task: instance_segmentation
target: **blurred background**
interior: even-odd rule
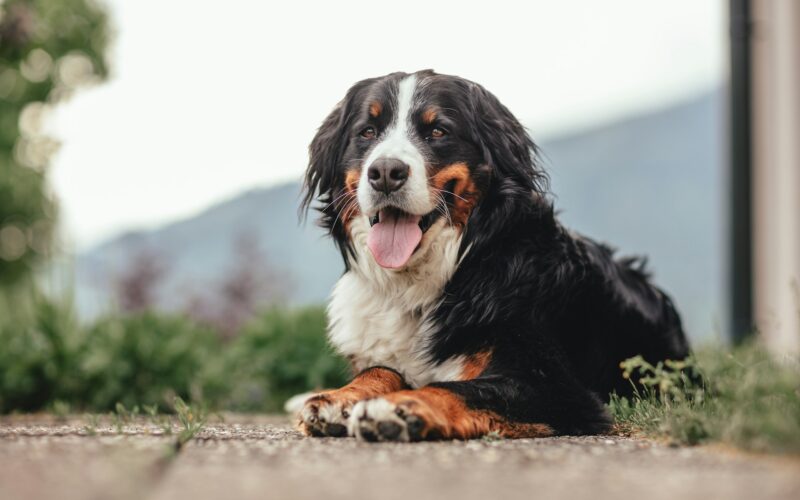
[[[793,229],[800,186],[790,167],[797,164],[797,97],[788,83],[797,82],[798,10],[788,2],[722,0],[507,2],[407,2],[397,5],[350,2],[294,2],[277,5],[239,0],[225,2],[89,0],[0,0],[0,346],[0,412],[49,408],[56,404],[104,410],[121,401],[130,404],[159,404],[175,394],[236,410],[274,410],[292,393],[341,383],[347,369],[325,346],[323,305],[343,267],[337,251],[313,223],[298,224],[298,196],[309,143],[323,118],[356,80],[388,73],[429,68],[481,82],[516,114],[542,148],[560,217],[571,228],[617,247],[621,254],[647,254],[656,281],[674,297],[694,343],[736,340],[753,331],[759,311],[779,325],[769,337],[781,348],[797,349],[799,238]],[[758,96],[784,92],[783,106],[758,107]],[[775,121],[783,123],[779,140],[759,129]],[[771,299],[759,305],[752,290],[759,285]],[[757,16],[765,20],[758,37],[750,37]],[[786,152],[759,161],[758,151]]]

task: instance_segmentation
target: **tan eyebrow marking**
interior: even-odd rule
[[[432,124],[435,120],[437,116],[437,109],[434,107],[429,107],[423,112],[422,116],[422,120],[424,124]]]
[[[369,109],[369,114],[374,118],[376,118],[381,114],[382,110],[382,106],[379,102],[375,101],[374,101],[370,104]]]

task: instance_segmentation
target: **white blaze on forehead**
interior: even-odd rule
[[[427,176],[424,158],[412,139],[414,132],[411,117],[414,106],[414,96],[418,81],[416,75],[410,75],[399,81],[394,117],[393,121],[381,135],[378,143],[366,158],[359,183],[358,194],[359,203],[364,211],[369,214],[373,213],[372,190],[368,182],[367,172],[370,165],[379,158],[391,158],[399,160],[407,164],[410,168],[410,175],[402,190],[407,194],[404,198],[406,205],[404,209],[410,212],[422,215],[432,210],[427,189]]]

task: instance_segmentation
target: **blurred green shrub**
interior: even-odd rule
[[[18,283],[29,276],[33,265],[50,251],[55,214],[55,202],[48,193],[46,182],[46,170],[51,154],[58,148],[58,143],[44,134],[42,124],[52,106],[70,96],[77,88],[103,80],[107,74],[105,51],[109,37],[106,13],[92,0],[7,0],[0,2],[0,287],[7,287]]]
[[[83,384],[83,378],[80,372],[83,338],[83,334],[70,309],[37,296],[24,305],[17,296],[12,299],[0,293],[0,412],[19,411],[31,411],[41,409],[56,401],[73,399]]]
[[[120,402],[126,406],[158,405],[162,410],[169,409],[176,396],[195,402],[201,402],[213,410],[278,411],[287,397],[303,391],[343,385],[347,374],[345,362],[330,351],[325,338],[325,316],[322,307],[292,311],[270,310],[258,316],[231,341],[224,342],[218,332],[181,316],[145,312],[104,317],[84,327],[76,321],[71,308],[37,295],[28,311],[0,315],[0,412],[33,411],[67,406],[73,411],[110,411]]]
[[[164,404],[173,400],[175,396],[188,400],[198,401],[204,398],[205,375],[223,354],[221,342],[215,332],[179,316],[143,312],[131,315],[111,316],[101,319],[87,329],[80,354],[81,392],[77,394],[76,401],[90,408],[109,409],[119,402],[126,406]]]
[[[280,410],[284,401],[295,394],[313,389],[338,387],[345,384],[348,368],[343,359],[335,355],[328,345],[324,334],[326,321],[324,310],[320,308],[309,308],[292,313],[277,309],[270,310],[247,325],[231,344],[227,351],[225,370],[236,382],[226,397],[225,406],[235,410],[247,411],[258,410],[273,411]],[[216,381],[224,377],[217,376]]]

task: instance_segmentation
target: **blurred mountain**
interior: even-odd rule
[[[76,266],[77,302],[83,315],[93,316],[109,305],[109,298],[119,278],[137,255],[146,254],[158,259],[164,272],[159,288],[159,305],[166,309],[181,309],[210,287],[218,286],[236,263],[237,242],[244,238],[256,239],[267,266],[280,282],[269,285],[273,289],[278,288],[286,301],[293,304],[322,303],[328,295],[331,287],[343,270],[340,255],[309,216],[307,224],[300,224],[297,212],[300,189],[299,182],[261,189],[255,189],[213,206],[195,216],[149,231],[128,232],[89,250],[78,257]]]
[[[675,299],[693,338],[707,337],[721,316],[722,291],[723,165],[724,110],[721,92],[712,92],[661,110],[549,139],[540,140],[561,220],[571,228],[619,248],[621,254],[645,254],[656,279]],[[83,316],[94,316],[107,307],[115,281],[136,254],[154,255],[162,262],[164,271],[158,302],[165,309],[184,308],[193,296],[220,282],[236,261],[236,241],[244,237],[255,238],[261,249],[267,266],[278,272],[271,288],[279,288],[288,304],[323,303],[343,268],[338,252],[311,219],[305,226],[298,223],[299,182],[253,190],[212,207],[195,216],[149,231],[125,233],[78,256],[76,267],[77,299]]]

